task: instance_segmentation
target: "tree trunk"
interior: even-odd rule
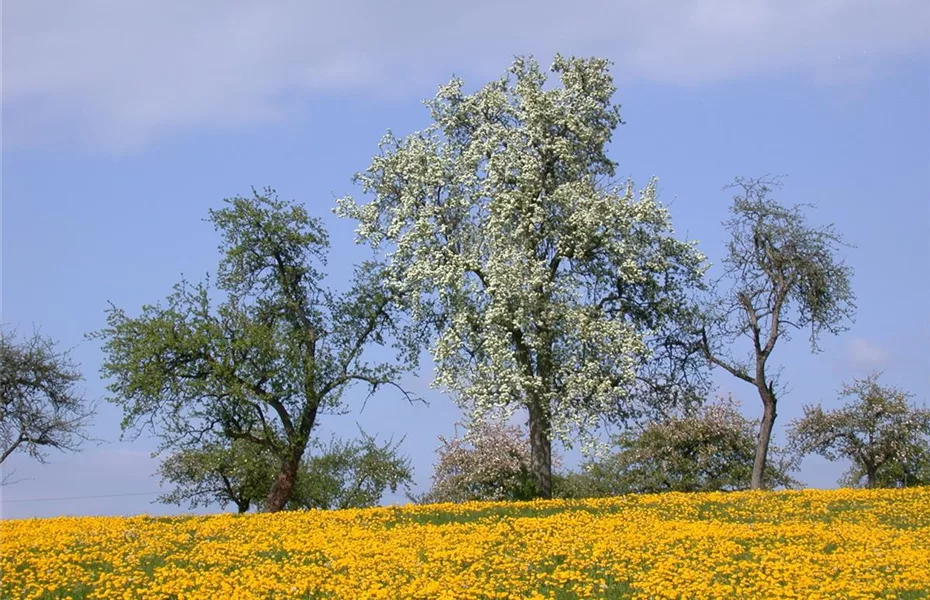
[[[776,417],[776,397],[768,387],[760,387],[759,391],[763,402],[764,411],[757,440],[757,445],[751,480],[751,489],[756,490],[763,489],[765,470],[768,450],[770,443],[771,435]]]
[[[240,501],[236,501],[238,512],[241,514],[248,512],[250,505],[250,501],[247,499]]]
[[[538,497],[548,499],[552,498],[551,444],[549,417],[548,413],[538,400],[534,398],[528,404],[531,456],[531,466],[536,484]]]
[[[265,512],[277,512],[284,509],[287,503],[290,499],[295,485],[302,455],[289,457],[283,464],[270,490],[265,503]]]
[[[866,485],[869,489],[876,487],[877,472],[877,468],[871,465],[866,465],[866,474],[867,478]]]

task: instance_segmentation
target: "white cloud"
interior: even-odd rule
[[[52,132],[117,149],[132,148],[168,131],[190,127],[236,127],[298,116],[293,97],[314,90],[362,87],[392,94],[410,87],[410,79],[438,84],[453,71],[484,77],[498,74],[514,53],[550,57],[554,52],[607,55],[617,62],[617,75],[675,83],[703,82],[765,72],[788,71],[819,78],[831,73],[861,73],[886,57],[927,50],[930,7],[925,0],[697,0],[673,4],[608,0],[443,2],[411,0],[405,2],[281,0],[198,1],[84,0],[78,2],[13,0],[3,6],[3,95],[6,142],[42,141]]]
[[[889,358],[888,352],[883,348],[873,342],[863,338],[854,338],[849,344],[847,352],[848,359],[854,367],[864,370],[869,370],[881,367]]]

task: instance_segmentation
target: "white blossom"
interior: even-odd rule
[[[691,242],[678,241],[672,234],[668,212],[656,199],[656,181],[637,191],[631,182],[608,186],[616,168],[604,150],[620,120],[607,61],[557,58],[551,70],[561,78],[561,87],[544,87],[546,77],[533,60],[517,59],[505,77],[467,95],[459,78],[440,88],[436,98],[428,103],[434,124],[401,140],[388,133],[368,169],[356,176],[369,200],[339,199],[336,214],[358,220],[357,238],[389,253],[391,286],[409,300],[413,318],[438,325],[431,351],[436,367],[435,386],[449,391],[480,415],[536,404],[544,411],[546,435],[568,442],[580,435],[589,440],[602,416],[630,409],[628,393],[646,351],[644,337],[671,312],[664,302],[700,276],[704,259]],[[633,314],[630,309],[638,297],[650,301],[646,316]]]

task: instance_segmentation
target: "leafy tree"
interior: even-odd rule
[[[562,494],[603,496],[633,493],[724,491],[747,489],[750,485],[758,424],[743,417],[736,403],[729,400],[707,405],[662,419],[646,422],[641,429],[628,431],[615,438],[616,451],[604,459],[587,462],[580,474],[569,476],[563,486],[570,490]],[[796,461],[787,453],[772,447],[766,468],[765,487],[795,487],[799,484],[790,475]]]
[[[300,508],[334,509],[367,507],[377,504],[387,488],[395,493],[400,486],[406,487],[413,480],[408,458],[399,455],[399,444],[377,444],[374,438],[366,436],[361,440],[333,441],[327,446],[319,445],[319,453],[304,458],[299,469],[296,483],[287,507],[291,509]],[[264,447],[242,440],[234,440],[227,445],[212,444],[173,453],[160,465],[161,482],[173,484],[176,488],[158,499],[162,502],[182,505],[186,503],[192,508],[218,503],[222,508],[233,502],[241,514],[252,508],[263,508],[278,469],[274,454]]]
[[[465,433],[461,436],[457,433],[450,439],[440,436],[441,445],[437,451],[437,460],[430,491],[416,500],[425,503],[446,502],[526,500],[537,496],[536,481],[533,476],[530,449],[525,433],[519,428],[500,421],[474,421],[465,427]]]
[[[784,207],[769,197],[776,181],[737,178],[735,186],[739,190],[731,208],[732,217],[724,224],[731,236],[723,263],[725,271],[712,302],[711,316],[698,344],[711,364],[754,386],[762,402],[763,412],[752,471],[752,489],[761,489],[779,398],[778,376],[773,373],[769,361],[779,340],[788,340],[793,331],[809,328],[811,351],[819,351],[818,340],[824,332],[835,334],[845,330],[855,311],[854,296],[850,286],[851,268],[836,257],[837,248],[844,243],[832,225],[818,227],[810,226],[799,206]],[[744,338],[749,344],[748,360],[741,360],[728,351],[728,347]]]
[[[395,444],[389,441],[379,445],[373,437],[363,434],[363,439],[347,441],[333,440],[316,455],[310,456],[306,461],[299,477],[294,496],[290,504],[292,508],[327,509],[362,508],[377,505],[386,490],[396,493],[399,488],[408,488],[412,481],[412,470],[409,459],[399,454],[399,442]]]
[[[395,385],[402,368],[392,363],[371,363],[362,356],[367,345],[384,343],[384,335],[395,328],[390,298],[384,293],[378,266],[368,262],[356,270],[355,283],[345,296],[338,297],[320,285],[329,240],[320,220],[310,217],[302,206],[278,199],[272,189],[251,196],[226,199],[224,208],[210,211],[209,219],[223,237],[216,284],[180,282],[164,305],[145,305],[137,318],[113,306],[108,312],[108,327],[91,336],[102,339],[106,357],[101,374],[112,379],[110,400],[124,409],[123,429],[150,428],[163,439],[162,449],[212,448],[235,439],[259,446],[274,455],[278,469],[264,504],[270,512],[284,508],[292,495],[300,466],[319,414],[339,408],[342,393],[351,382],[367,382],[372,393],[383,384]],[[415,366],[416,353],[406,353],[406,365]]]
[[[67,352],[58,351],[53,340],[36,332],[30,337],[18,339],[15,331],[0,329],[0,465],[16,452],[24,452],[41,463],[46,461],[48,448],[67,452],[77,450],[82,441],[87,441],[86,429],[95,412],[92,403],[86,402],[77,387],[82,378],[77,366]]]
[[[226,445],[214,442],[172,453],[161,464],[159,470],[163,483],[171,483],[176,487],[170,492],[159,497],[159,502],[182,505],[186,503],[192,508],[218,503],[224,509],[229,502],[235,504],[239,512],[243,513],[265,500],[274,481],[277,467],[274,455],[262,446],[239,439],[235,439]]]
[[[389,284],[407,299],[415,321],[434,325],[438,336],[431,350],[437,374],[434,384],[449,390],[478,417],[506,417],[519,408],[527,409],[533,472],[540,496],[551,496],[552,439],[590,441],[597,426],[605,420],[625,421],[651,401],[650,385],[636,385],[649,353],[651,332],[668,332],[680,317],[694,317],[687,292],[701,280],[703,258],[691,244],[673,238],[668,213],[657,201],[655,181],[638,193],[631,183],[613,186],[616,164],[605,151],[620,118],[607,60],[556,58],[552,68],[562,86],[545,87],[547,78],[533,59],[516,59],[507,75],[472,94],[464,93],[462,80],[455,78],[428,104],[434,124],[401,140],[388,132],[368,169],[355,177],[372,200],[361,205],[349,197],[339,200],[337,213],[358,220],[358,237],[377,247],[390,244]],[[656,385],[678,385],[678,379],[649,378]]]
[[[842,408],[826,411],[820,406],[804,406],[804,416],[792,422],[789,434],[793,444],[804,454],[817,453],[830,460],[847,459],[853,463],[843,478],[846,484],[856,486],[864,483],[868,487],[889,487],[930,484],[930,410],[910,406],[908,402],[911,395],[897,387],[880,385],[878,373],[842,386],[840,398],[854,398]]]

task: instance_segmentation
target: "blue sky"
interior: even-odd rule
[[[721,258],[729,194],[720,189],[736,175],[787,174],[782,201],[813,204],[812,221],[835,224],[853,245],[844,255],[854,269],[859,312],[850,332],[824,341],[822,354],[811,355],[801,338],[775,350],[790,390],[782,399],[777,431],[799,414],[802,403],[835,404],[836,389],[850,378],[884,368],[884,379],[914,392],[916,402],[927,403],[930,390],[930,7],[924,0],[879,2],[681,2],[675,11],[623,2],[400,3],[388,10],[384,3],[248,2],[12,2],[3,6],[2,322],[26,332],[35,327],[60,341],[84,367],[86,397],[103,398],[99,347],[82,336],[103,325],[107,301],[131,311],[164,297],[182,274],[196,280],[216,267],[218,238],[202,218],[225,197],[269,184],[325,219],[332,237],[331,283],[338,287],[353,264],[369,254],[353,244],[353,225],[330,215],[334,197],[359,192],[349,178],[366,166],[386,128],[404,134],[429,124],[421,102],[456,73],[473,89],[504,72],[514,54],[534,54],[545,64],[555,52],[611,58],[624,120],[611,148],[621,173],[641,183],[656,175],[679,234],[697,240],[713,262]],[[119,441],[119,412],[102,402],[92,434],[109,441],[75,454],[51,454],[46,466],[18,456],[3,466],[24,481],[2,489],[3,518],[69,514],[172,514],[183,509],[151,503],[154,494],[45,502],[28,499],[158,492],[152,440]],[[419,490],[428,485],[438,435],[449,435],[460,414],[451,400],[429,389],[430,364],[406,382],[431,400],[430,406],[410,406],[387,390],[358,412],[365,391],[350,392],[351,415],[323,418],[320,435],[353,435],[358,421],[368,432],[404,439],[403,450],[412,457]],[[805,462],[800,477],[813,487],[833,487],[844,466],[812,458]],[[759,412],[753,389],[718,374],[719,392],[740,400],[749,416]]]

